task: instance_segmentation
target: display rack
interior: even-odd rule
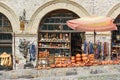
[[[71,45],[70,41],[71,43],[70,37],[70,33],[68,32],[60,32],[58,31],[57,33],[57,31],[53,33],[54,32],[50,32],[49,31],[45,32],[39,32],[40,35],[38,43],[38,51],[39,55],[42,55],[38,58],[41,62],[41,59],[45,61],[46,58],[47,62],[50,62],[45,64],[49,65],[47,64],[51,63],[50,64],[54,63],[55,56],[56,57],[61,57],[59,56],[69,57],[71,54]],[[52,59],[54,60],[51,60]]]

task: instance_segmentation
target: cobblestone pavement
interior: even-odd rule
[[[70,76],[56,77],[47,77],[37,78],[27,79],[23,78],[15,79],[0,79],[1,80],[120,80],[120,74],[115,74],[111,75],[102,75],[92,76],[82,77],[74,76]]]
[[[99,75],[93,76],[81,77],[75,80],[120,80],[120,74],[112,74],[110,75]]]
[[[0,80],[120,80],[120,65],[105,65],[101,66],[96,66],[86,67],[82,67],[66,68],[58,68],[46,70],[46,69],[43,70],[29,69],[14,70],[10,71],[0,71]]]

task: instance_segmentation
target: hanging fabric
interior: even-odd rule
[[[89,54],[93,54],[93,43],[91,41],[89,44]]]
[[[29,54],[30,52],[30,61],[34,61],[35,59],[36,49],[34,44],[32,43],[30,47]]]
[[[24,31],[25,27],[25,23],[22,19],[20,22],[20,30],[23,31]]]
[[[87,53],[87,43],[88,42],[84,41],[84,53]]]

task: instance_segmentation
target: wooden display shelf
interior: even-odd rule
[[[69,29],[66,30],[39,30],[40,34],[41,32],[45,33],[49,32],[50,33],[67,33],[71,32],[73,33],[76,32],[74,33],[78,32],[78,33],[83,31],[77,31]]]
[[[114,48],[120,48],[120,46],[116,45],[114,46],[112,47]]]
[[[52,41],[37,41],[40,42],[50,42],[61,43],[62,42],[69,43],[71,41],[56,41],[50,40]]]
[[[53,58],[71,58],[68,56],[69,57],[63,56],[56,56]]]
[[[12,43],[12,40],[0,40],[0,43]]]
[[[68,47],[39,47],[37,48],[41,48],[52,49],[71,49]]]
[[[12,47],[12,44],[0,44],[0,47]]]
[[[42,59],[49,59],[49,57],[39,57],[40,61]]]

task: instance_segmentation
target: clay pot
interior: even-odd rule
[[[86,63],[81,63],[80,65],[81,67],[86,65],[84,64]]]
[[[109,64],[113,64],[113,61],[111,60],[110,59]]]
[[[40,66],[37,67],[38,71],[39,70],[43,68]]]
[[[75,63],[75,60],[71,60],[72,63]]]
[[[101,62],[103,66],[104,65],[107,63],[104,61]]]
[[[76,60],[77,61],[81,61],[81,58],[77,57]]]
[[[66,63],[64,62],[66,61],[61,61],[62,64]]]
[[[82,57],[87,57],[89,55],[85,54],[82,54]]]
[[[83,62],[84,61],[88,59],[87,57],[82,57]]]
[[[62,64],[57,64],[56,67],[60,68],[61,66],[62,68]]]
[[[81,64],[81,62],[79,61],[77,61],[76,64]]]
[[[60,61],[55,61],[55,64],[60,64]]]
[[[65,61],[66,60],[64,56],[63,58],[60,59],[63,61]]]
[[[94,61],[96,59],[93,58],[89,58],[90,61]]]
[[[80,58],[81,56],[78,52],[76,55],[76,58]]]
[[[62,64],[63,67],[66,67],[68,65],[66,64]]]
[[[119,61],[117,60],[112,62],[115,64],[119,64]]]
[[[67,63],[68,65],[72,63],[70,62],[69,60]]]
[[[50,66],[51,68],[55,68],[55,64],[51,64]]]
[[[88,57],[94,57],[94,54],[89,54]]]
[[[75,60],[75,56],[71,56],[71,60]]]
[[[75,67],[76,64],[74,63],[72,63],[72,67]]]
[[[76,67],[79,67],[81,65],[79,64],[75,64]]]

